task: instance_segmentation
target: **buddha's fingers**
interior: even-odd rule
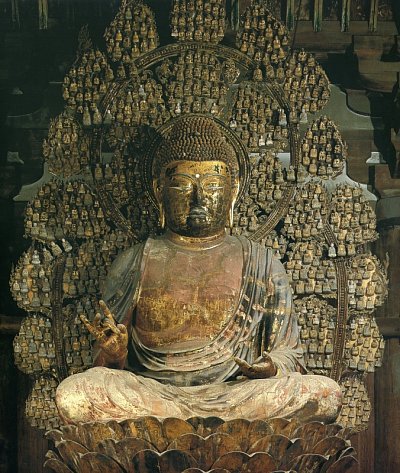
[[[127,334],[127,327],[123,324],[117,324],[117,328],[119,329],[120,333],[124,335]]]
[[[120,334],[120,329],[116,326],[114,321],[112,321],[112,322],[108,320],[103,323],[103,328],[106,329],[110,330],[115,334]]]
[[[98,341],[103,342],[105,341],[107,337],[106,336],[103,331],[99,330],[95,325],[91,324],[89,320],[87,319],[85,315],[81,314],[79,316],[81,320],[87,329]]]
[[[234,360],[238,365],[241,369],[243,371],[251,371],[252,367],[251,365],[244,360],[240,358],[236,357],[234,357]]]
[[[101,323],[102,315],[100,313],[96,313],[94,318],[93,321],[92,325],[99,329],[101,328]]]
[[[99,302],[100,308],[101,308],[103,312],[105,317],[109,320],[113,322],[115,326],[115,320],[113,315],[112,314],[112,313],[104,301],[105,300],[100,300]]]

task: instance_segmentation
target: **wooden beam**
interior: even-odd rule
[[[10,316],[0,315],[0,334],[17,334],[19,331],[21,323],[23,319],[23,317],[17,316]]]
[[[380,330],[382,334],[385,338],[394,338],[392,337],[399,338],[400,336],[400,318],[394,317],[378,317],[376,320]]]

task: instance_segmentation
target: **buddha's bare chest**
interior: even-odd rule
[[[134,327],[142,343],[149,347],[166,348],[193,348],[203,344],[216,336],[230,319],[235,311],[240,292],[242,273],[242,255],[239,248],[230,248],[231,254],[221,251],[184,252],[168,248],[163,248],[151,251],[145,262],[141,284],[141,292],[136,311]]]

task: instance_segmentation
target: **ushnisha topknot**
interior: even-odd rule
[[[164,136],[155,154],[153,164],[153,175],[160,175],[162,169],[168,164],[175,161],[185,160],[194,161],[221,161],[227,164],[231,170],[233,175],[237,175],[239,171],[239,165],[235,150],[231,143],[229,142],[218,124],[211,118],[203,116],[190,116],[183,117],[175,123],[168,135]]]

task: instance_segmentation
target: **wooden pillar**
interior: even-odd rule
[[[378,9],[378,6],[379,0],[371,0],[370,8],[369,25],[369,31],[372,32],[376,32],[377,30]]]
[[[341,31],[344,32],[348,31],[350,22],[351,1],[352,0],[344,0],[342,1],[341,22]]]
[[[17,370],[14,363],[12,343],[14,336],[13,334],[4,334],[0,333],[0,449],[1,453],[0,458],[0,472],[16,472],[17,471],[17,374]]]
[[[400,342],[398,330],[388,330],[386,334],[386,345],[382,367],[375,372],[375,403],[376,419],[375,454],[376,458],[375,467],[375,472],[395,472],[400,471],[400,386]],[[400,225],[394,225],[381,228],[380,238],[375,245],[375,252],[382,260],[388,252],[389,258],[388,276],[389,280],[389,296],[384,306],[378,314],[393,322],[400,319]]]
[[[295,23],[296,14],[295,7],[295,0],[287,0],[286,9],[286,25],[289,31],[293,30]]]
[[[321,31],[322,27],[323,11],[323,0],[314,0],[313,22],[313,28],[315,32],[317,32]]]
[[[367,429],[359,433],[351,438],[351,445],[355,448],[358,461],[358,469],[355,469],[354,473],[378,473],[375,469],[375,456],[374,441],[375,435],[376,413],[374,406],[374,388],[375,380],[374,382],[375,375],[371,373],[367,375],[366,384],[372,408],[368,426]]]
[[[18,373],[18,457],[18,473],[44,473],[43,464],[45,460],[45,455],[49,448],[50,443],[44,436],[45,431],[32,427],[25,416],[25,402],[30,390],[31,382],[27,375],[22,373]]]
[[[239,29],[240,11],[240,0],[230,0],[231,5],[230,20],[232,30],[236,31]]]

